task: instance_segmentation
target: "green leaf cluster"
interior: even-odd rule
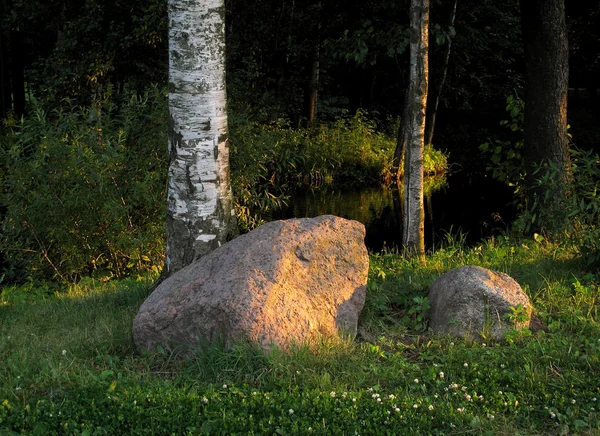
[[[3,134],[0,152],[0,164],[3,170],[1,200],[4,209],[0,239],[0,249],[5,257],[7,277],[18,282],[26,277],[74,281],[83,276],[110,278],[151,270],[160,264],[163,255],[165,178],[167,161],[166,142],[166,96],[164,91],[154,87],[141,96],[131,92],[119,106],[107,94],[91,106],[47,112],[37,104],[32,115],[22,120]]]

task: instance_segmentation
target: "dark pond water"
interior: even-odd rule
[[[516,209],[511,205],[513,189],[483,174],[457,172],[447,176],[445,181],[438,179],[432,183],[433,187],[426,190],[425,208],[426,216],[425,228],[426,248],[437,245],[446,239],[448,233],[454,234],[463,233],[468,244],[473,244],[506,228],[516,215]],[[401,195],[396,187],[366,187],[358,189],[339,189],[329,186],[307,189],[296,192],[292,197],[288,208],[276,218],[311,217],[327,214],[331,214],[362,222],[367,228],[365,243],[369,249],[376,252],[386,248],[397,248],[401,247],[402,219]]]

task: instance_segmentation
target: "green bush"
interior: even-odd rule
[[[141,96],[132,95],[118,108],[107,96],[92,107],[46,112],[39,106],[34,107],[31,116],[12,126],[2,141],[0,160],[3,170],[1,201],[4,208],[0,249],[6,258],[7,278],[18,281],[29,275],[35,278],[75,280],[84,275],[118,277],[151,269],[160,264],[163,254],[165,179],[167,169],[166,134],[166,100],[164,92],[155,87]]]
[[[313,129],[292,129],[284,119],[268,125],[230,117],[232,182],[236,203],[236,210],[240,226],[243,230],[253,228],[268,219],[272,211],[287,203],[289,193],[295,187],[301,185],[317,186],[330,184],[357,185],[380,183],[390,179],[393,155],[396,145],[396,138],[377,131],[375,123],[359,110],[354,116],[340,118],[330,124],[323,124]],[[428,146],[425,151],[424,168],[426,174],[435,174],[445,171],[447,164],[447,155]]]
[[[541,219],[554,223],[554,235],[567,244],[572,244],[576,247],[588,266],[597,266],[600,262],[600,229],[598,225],[600,221],[600,193],[598,192],[600,183],[600,157],[592,151],[586,151],[571,149],[571,185],[565,189],[563,178],[559,177],[558,168],[551,166],[549,171],[537,182],[540,186],[544,186],[547,193],[568,189],[565,203],[560,210],[553,210],[541,209],[539,200],[535,202],[520,220],[534,222]],[[546,198],[542,204],[548,203]]]
[[[524,122],[524,101],[516,95],[508,95],[506,108],[511,120],[503,120],[500,124],[510,130],[511,139],[505,140],[494,139],[480,145],[480,150],[489,157],[490,163],[486,168],[487,171],[491,171],[494,178],[509,185],[515,187],[515,193],[519,194],[522,190],[523,185],[526,173],[524,150],[523,124]]]

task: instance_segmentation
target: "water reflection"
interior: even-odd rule
[[[474,242],[488,236],[514,218],[515,212],[510,206],[512,190],[484,175],[458,174],[447,176],[439,176],[428,178],[425,185],[425,208],[426,218],[425,229],[426,247],[429,248],[444,238],[447,232],[462,232],[467,234],[467,242]],[[332,185],[300,190],[292,195],[289,207],[274,218],[309,217],[330,214],[359,221],[365,224],[367,231],[365,242],[368,248],[373,251],[379,251],[385,248],[397,249],[400,245],[402,233],[402,199],[403,186],[381,186],[352,189],[338,188]]]

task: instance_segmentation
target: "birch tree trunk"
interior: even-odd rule
[[[164,276],[169,275],[223,244],[235,231],[236,225],[230,181],[225,79],[225,11],[224,0],[169,0],[169,149],[170,159],[168,173],[166,258]]]
[[[404,163],[404,207],[403,230],[403,245],[408,256],[418,256],[423,262],[425,253],[424,242],[423,161],[424,153],[424,135],[428,86],[428,35],[429,13],[429,0],[411,0],[410,15],[411,38],[410,43],[410,81],[408,94],[405,103],[406,128],[404,134],[406,142],[406,147]]]

